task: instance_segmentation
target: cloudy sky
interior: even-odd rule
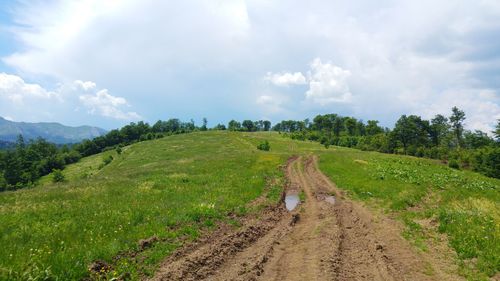
[[[245,1],[235,0],[162,1],[138,0],[38,1],[0,1],[0,116],[17,121],[55,121],[70,125],[95,125],[110,129],[138,120],[154,121],[176,117],[186,120],[207,117],[210,125],[233,119],[268,119],[274,122],[284,119],[303,119],[321,113],[337,113],[354,116],[364,120],[376,119],[389,128],[401,114],[416,114],[429,118],[438,113],[447,115],[454,104],[466,111],[468,128],[489,130],[500,116],[500,2],[496,0],[448,1],[322,1],[266,0]]]

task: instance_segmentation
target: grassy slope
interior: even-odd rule
[[[101,162],[104,155],[95,155],[67,168],[64,172],[68,181],[62,184],[51,184],[48,179],[43,179],[41,186],[34,189],[0,193],[0,265],[3,269],[0,275],[0,279],[9,278],[26,279],[19,274],[29,274],[36,276],[53,274],[64,279],[76,279],[86,274],[88,264],[95,259],[109,260],[121,250],[136,248],[138,240],[156,235],[169,241],[147,255],[146,263],[155,263],[176,246],[176,238],[188,236],[195,237],[201,227],[213,225],[213,220],[223,217],[228,212],[242,212],[246,203],[260,195],[263,189],[266,176],[279,176],[278,166],[286,160],[286,156],[260,152],[247,142],[241,140],[241,135],[214,132],[172,136],[162,139],[134,144],[118,156],[115,151],[104,152],[114,156],[115,160],[100,171],[96,168]],[[135,267],[124,260],[119,271],[137,271]]]
[[[112,151],[86,158],[74,165],[69,166],[64,172],[68,181],[63,184],[52,184],[49,177],[42,179],[42,186],[32,189],[0,194],[0,247],[0,267],[13,271],[11,275],[26,273],[43,276],[43,270],[64,278],[78,278],[86,274],[86,266],[95,259],[109,260],[121,250],[136,249],[138,240],[155,235],[165,240],[140,255],[144,261],[138,265],[126,257],[117,262],[116,275],[131,270],[133,278],[140,271],[147,274],[152,272],[156,264],[179,244],[179,239],[196,237],[201,228],[212,225],[215,220],[223,219],[228,212],[245,213],[245,204],[260,195],[265,185],[265,177],[281,178],[278,168],[290,155],[314,152],[321,156],[321,169],[356,199],[367,201],[397,215],[406,224],[405,236],[424,250],[431,231],[441,231],[449,235],[451,244],[463,259],[476,257],[476,274],[471,270],[465,270],[465,274],[480,278],[498,271],[499,219],[499,182],[473,173],[454,171],[426,160],[339,148],[325,149],[315,143],[293,141],[273,133],[242,133],[210,132],[175,136],[131,145],[120,156]],[[418,222],[425,219],[438,220],[439,230],[424,230]],[[261,152],[254,148],[264,138],[271,142],[271,152]],[[116,160],[101,170],[96,169],[106,154],[112,154]],[[7,276],[7,271],[2,271],[0,278]]]
[[[373,203],[394,214],[403,221],[406,227],[404,235],[422,249],[426,252],[429,240],[435,238],[438,232],[447,234],[450,244],[455,250],[461,260],[461,272],[470,279],[485,280],[500,270],[500,181],[467,171],[457,171],[430,160],[337,148],[337,153],[323,154],[320,162],[321,168],[328,175],[343,189],[348,191],[351,197]]]

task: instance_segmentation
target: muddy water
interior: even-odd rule
[[[290,211],[294,210],[299,203],[300,201],[298,194],[287,194],[285,197],[285,205],[287,210]]]

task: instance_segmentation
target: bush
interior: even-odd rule
[[[459,165],[458,161],[453,159],[454,160],[450,160],[448,164],[449,167],[455,169],[460,169],[460,165]]]
[[[2,191],[6,190],[8,186],[7,187],[7,182],[4,177],[3,174],[4,173],[0,174],[0,191]]]
[[[500,147],[489,147],[487,148],[478,149],[474,154],[472,158],[472,166],[474,170],[483,174],[487,176],[496,178],[500,178]]]
[[[257,145],[257,149],[265,151],[269,151],[270,149],[270,145],[268,141],[266,139],[265,141]]]
[[[61,170],[57,169],[56,168],[53,172],[52,181],[55,183],[59,182],[63,182],[65,179],[65,178]]]
[[[103,159],[103,164],[106,165],[110,164],[113,160],[113,157],[110,155],[109,155]]]

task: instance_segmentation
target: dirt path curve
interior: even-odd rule
[[[399,280],[454,280],[450,276],[433,267],[421,256],[415,253],[412,248],[400,235],[400,230],[390,221],[384,218],[374,218],[372,214],[360,205],[344,198],[331,181],[319,171],[316,156],[291,158],[287,164],[286,172],[289,182],[287,189],[296,192],[303,190],[306,200],[290,213],[281,206],[265,210],[260,218],[248,220],[245,225],[236,231],[217,231],[204,241],[181,250],[167,259],[153,280]],[[433,272],[432,277],[423,273]]]

